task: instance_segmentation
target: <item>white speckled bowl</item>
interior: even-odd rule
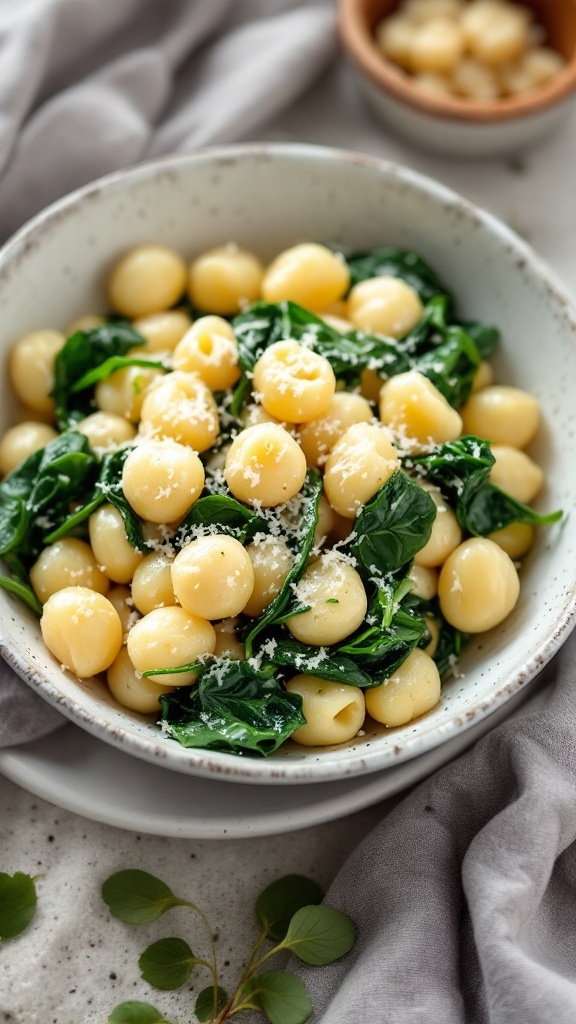
[[[104,283],[110,266],[129,246],[153,240],[172,245],[189,258],[208,247],[232,240],[253,249],[266,260],[286,246],[307,239],[369,248],[384,244],[416,249],[429,259],[456,294],[462,314],[499,324],[504,340],[496,361],[497,379],[530,390],[542,403],[544,422],[531,452],[546,469],[547,485],[538,502],[541,509],[563,508],[570,514],[576,498],[576,444],[573,387],[576,376],[576,311],[569,298],[531,250],[502,224],[434,182],[387,163],[351,153],[299,145],[248,145],[215,150],[150,164],[107,177],[59,201],[24,227],[0,253],[0,346],[4,354],[18,335],[43,326],[62,328],[83,313],[106,309]],[[188,751],[163,735],[151,720],[120,708],[100,679],[79,681],[60,667],[44,648],[36,620],[15,599],[0,591],[1,652],[27,683],[62,713],[101,739],[136,756],[181,772],[244,782],[276,784],[326,780],[383,769],[433,749],[502,707],[552,657],[573,625],[576,602],[576,532],[569,514],[561,524],[543,530],[523,569],[521,598],[514,612],[501,627],[470,642],[460,664],[464,676],[445,685],[439,707],[407,727],[389,731],[380,726],[349,746],[309,750],[289,744],[266,761],[204,751]],[[3,374],[1,413],[4,428],[11,420],[11,397]]]

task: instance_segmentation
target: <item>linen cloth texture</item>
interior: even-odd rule
[[[37,211],[71,190],[106,173],[165,154],[257,136],[260,128],[304,93],[337,54],[335,12],[331,0],[118,0],[22,0],[16,5],[9,0],[0,0],[0,242]],[[19,681],[4,663],[0,663],[0,748],[43,736],[66,721]]]
[[[313,1024],[349,1024],[350,1020],[373,1024],[575,1024],[576,1013],[576,638],[574,634],[545,671],[555,685],[545,705],[498,727],[466,754],[420,785],[381,822],[351,856],[327,894],[327,902],[348,913],[358,923],[358,943],[344,959],[321,969],[295,967],[307,985],[315,1010]]]

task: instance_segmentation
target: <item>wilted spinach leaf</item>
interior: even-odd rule
[[[193,504],[180,525],[175,538],[176,546],[181,547],[188,543],[197,535],[195,531],[206,532],[217,532],[231,536],[243,544],[249,543],[257,533],[267,533],[269,529],[268,522],[254,511],[228,495],[208,495],[199,499]]]
[[[251,658],[255,638],[266,629],[282,619],[293,595],[292,585],[298,582],[304,571],[314,540],[315,531],[318,520],[318,506],[323,489],[321,476],[309,469],[301,493],[301,505],[296,543],[295,561],[279,592],[261,616],[257,620],[245,639],[246,658]]]
[[[459,518],[464,528],[473,535],[484,536],[514,523],[536,526],[549,525],[558,521],[562,516],[562,509],[551,513],[541,514],[520,502],[488,482],[484,482],[469,497],[466,507],[461,509]]]
[[[302,711],[302,700],[299,695],[287,693],[275,679],[270,669],[259,671],[246,661],[233,661],[226,659],[215,659],[198,668],[202,675],[198,684],[192,688],[182,688],[161,697],[163,727],[184,746],[223,750],[239,754],[246,752],[268,755],[278,748],[296,729],[306,723]]]
[[[540,514],[505,493],[490,483],[488,478],[494,459],[488,442],[473,436],[464,436],[455,441],[436,446],[429,454],[405,460],[405,464],[422,473],[437,485],[453,508],[461,527],[474,536],[484,536],[513,523],[522,523],[536,526],[547,525],[558,521],[562,515],[561,510],[546,514]]]
[[[56,357],[54,369],[55,381],[52,393],[55,403],[57,421],[60,429],[66,429],[93,411],[90,402],[90,396],[84,393],[74,394],[75,385],[86,375],[112,357],[125,356],[130,349],[145,344],[145,339],[133,329],[127,321],[116,320],[86,331],[77,331],[68,338]]]
[[[113,452],[105,454],[101,462],[98,477],[87,501],[66,518],[56,529],[51,531],[44,539],[45,543],[52,543],[76,529],[103,503],[108,502],[116,508],[122,516],[128,540],[136,550],[143,552],[147,549],[142,533],[140,520],[126,499],[122,487],[122,474],[124,462],[132,448],[126,447]]]
[[[414,368],[428,377],[435,386],[452,406],[458,408],[466,402],[471,393],[474,379],[480,360],[480,355],[473,341],[461,327],[455,326],[442,327],[442,334],[445,340],[419,357],[414,364]]]
[[[112,356],[83,375],[71,388],[71,392],[75,394],[93,387],[99,382],[106,379],[118,370],[133,366],[166,370],[166,365],[162,362],[139,357],[117,356]]]
[[[431,266],[419,255],[411,251],[390,247],[383,247],[368,251],[358,251],[344,256],[350,271],[351,286],[368,279],[380,276],[399,277],[418,292],[423,304],[426,304],[437,295],[449,296],[450,293]]]
[[[341,653],[339,646],[321,647],[302,644],[285,631],[278,630],[270,636],[266,635],[264,643],[259,645],[256,654],[259,658],[264,657],[277,666],[293,668],[297,671],[335,682],[340,682],[359,687],[371,686],[371,678],[354,659]],[[276,644],[270,644],[270,638],[276,639]]]
[[[482,359],[487,359],[493,354],[499,343],[501,337],[500,332],[496,327],[475,321],[464,321],[460,325],[472,340],[476,346]]]
[[[452,405],[461,406],[469,396],[474,376],[481,358],[477,346],[462,326],[447,323],[448,296],[434,293],[426,306],[421,320],[407,336],[398,340],[353,329],[343,335],[313,313],[292,302],[283,302],[276,304],[258,303],[234,319],[233,324],[239,347],[239,361],[244,373],[234,395],[231,410],[236,417],[249,393],[250,385],[249,376],[262,353],[271,345],[281,340],[292,339],[299,341],[329,361],[337,379],[351,388],[359,382],[364,368],[375,368],[384,379],[414,368],[427,375]],[[478,335],[482,332],[482,325],[475,325]]]
[[[29,583],[23,581],[17,577],[0,576],[0,587],[8,592],[13,594],[26,604],[34,614],[40,617],[42,614],[42,607]]]
[[[350,552],[354,556],[365,579],[382,582],[387,575],[395,572],[412,560],[414,556],[428,541],[436,514],[436,506],[428,493],[401,470],[397,470],[360,511],[355,522],[353,539],[350,545]]]
[[[35,556],[42,546],[41,536],[47,531],[44,520],[48,519],[52,525],[58,524],[68,517],[70,504],[84,497],[87,489],[91,491],[98,469],[97,457],[91,451],[87,438],[79,432],[71,430],[57,437],[44,448],[32,454],[0,484],[0,554],[15,553],[22,557]]]
[[[344,335],[337,331],[316,315],[293,302],[281,302],[277,304],[257,303],[248,311],[237,316],[232,323],[239,345],[239,363],[245,374],[236,389],[231,409],[234,416],[238,414],[248,394],[250,383],[246,373],[252,371],[260,355],[271,345],[281,340],[292,339],[303,342],[310,349],[326,358],[330,363],[337,379],[351,386],[359,382],[362,371],[369,365],[381,367],[387,376],[406,371],[410,368],[410,360],[398,345],[391,339],[358,331],[351,331]]]

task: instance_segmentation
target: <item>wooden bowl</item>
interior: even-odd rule
[[[534,141],[559,124],[570,109],[572,95],[576,89],[576,4],[569,0],[525,0],[524,6],[533,10],[538,21],[546,30],[548,44],[565,58],[567,66],[542,86],[526,94],[493,100],[476,100],[431,94],[419,88],[409,76],[381,55],[373,35],[379,22],[398,8],[398,0],[339,0],[339,26],[342,42],[358,73],[361,85],[374,110],[402,134],[433,150],[472,156],[511,152]]]

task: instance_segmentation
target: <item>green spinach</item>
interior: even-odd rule
[[[145,345],[145,339],[132,328],[127,321],[118,320],[110,322],[86,331],[77,331],[69,337],[56,357],[54,369],[55,381],[52,393],[55,402],[56,416],[60,429],[65,430],[93,411],[91,396],[83,391],[76,393],[75,388],[80,381],[93,371],[98,370],[112,357],[125,356],[133,347]]]
[[[255,668],[248,662],[214,659],[197,667],[201,676],[199,683],[192,688],[183,688],[161,697],[163,727],[185,747],[197,747],[230,751],[239,754],[249,752],[265,755],[272,753],[299,727],[305,724],[300,696],[286,692],[275,678],[271,666],[262,671]]]
[[[299,341],[329,361],[337,379],[351,386],[357,384],[364,369],[369,366],[379,366],[387,376],[410,370],[410,360],[393,340],[359,331],[351,331],[344,335],[337,331],[316,315],[293,302],[281,302],[277,304],[257,303],[248,311],[237,316],[232,325],[239,345],[239,362],[244,374],[236,388],[231,408],[231,413],[237,417],[250,390],[250,374],[261,354],[271,345],[281,340],[292,339]]]
[[[88,500],[71,514],[44,538],[45,543],[52,543],[64,536],[74,532],[85,520],[105,502],[112,504],[121,514],[129,541],[136,550],[143,552],[147,550],[142,531],[140,520],[126,499],[122,486],[122,473],[125,460],[132,449],[128,446],[104,455],[100,464],[99,474]]]
[[[426,304],[437,295],[450,297],[450,293],[431,266],[419,255],[411,251],[390,247],[382,247],[367,251],[356,251],[344,256],[350,272],[351,287],[364,280],[380,276],[397,277],[403,280],[418,293],[423,303]]]
[[[35,557],[43,546],[42,538],[49,526],[59,525],[68,517],[70,504],[83,498],[87,489],[91,489],[98,470],[98,463],[85,435],[71,429],[55,439],[44,448],[32,454],[0,484],[0,555],[13,553],[25,559]]]
[[[316,315],[292,302],[283,302],[276,304],[258,303],[234,319],[233,324],[239,347],[239,361],[244,374],[235,391],[231,408],[232,414],[237,417],[250,391],[250,375],[257,361],[266,348],[280,340],[291,339],[299,341],[329,361],[337,379],[349,387],[357,385],[364,370],[368,368],[376,369],[383,379],[415,369],[428,376],[452,405],[460,406],[468,399],[481,356],[475,342],[462,326],[447,323],[448,301],[446,295],[437,295],[430,300],[419,323],[404,339],[398,340],[358,330],[351,330],[343,335]]]
[[[279,592],[261,616],[256,621],[245,638],[245,646],[247,659],[252,656],[254,641],[264,630],[283,620],[293,595],[293,586],[302,576],[313,544],[315,531],[318,520],[318,506],[322,493],[322,479],[313,471],[309,469],[301,493],[301,507],[299,513],[299,526],[295,539],[296,555],[294,564]]]
[[[466,435],[455,441],[435,446],[432,452],[418,457],[405,459],[404,464],[426,477],[436,484],[454,509],[460,525],[473,536],[484,536],[514,523],[522,523],[537,526],[547,525],[558,521],[562,515],[561,510],[546,514],[539,514],[529,507],[509,496],[489,482],[490,471],[495,461],[490,449],[490,443],[474,436]]]
[[[230,495],[212,494],[200,498],[193,504],[180,525],[176,534],[175,543],[176,547],[182,547],[199,535],[206,533],[219,533],[232,536],[243,544],[251,543],[257,533],[268,533],[269,523],[256,512],[242,504]]]
[[[349,547],[365,580],[376,582],[377,586],[384,585],[388,574],[394,573],[412,560],[414,556],[428,541],[436,514],[436,506],[428,493],[400,469],[395,471],[369,502],[361,508],[355,522],[353,538]]]

